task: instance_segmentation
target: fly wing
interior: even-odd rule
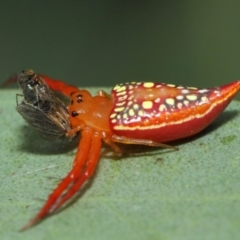
[[[24,102],[23,102],[17,106],[16,109],[19,113],[25,120],[28,124],[32,126],[41,136],[47,139],[53,139],[64,138],[70,126],[68,119],[63,118],[62,115],[57,112],[52,112],[50,113],[49,111],[45,112],[31,105]]]

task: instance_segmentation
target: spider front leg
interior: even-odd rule
[[[53,79],[45,75],[39,74],[40,77],[44,79],[47,84],[50,88],[51,89],[55,91],[58,91],[64,95],[68,97],[74,92],[78,91],[80,90],[76,87],[71,85],[67,85],[67,84],[60,80]]]
[[[48,216],[54,213],[65,203],[72,197],[76,194],[85,182],[91,177],[95,170],[99,159],[101,147],[101,133],[95,132],[89,127],[85,127],[82,131],[81,139],[73,165],[72,170],[68,174],[60,183],[57,187],[48,198],[45,204],[36,216],[25,225],[25,226],[19,230],[23,231],[27,229],[36,224]]]
[[[81,173],[76,179],[71,187],[64,195],[62,199],[58,202],[57,203],[55,209],[57,209],[64,203],[72,197],[82,186],[93,174],[96,168],[99,159],[101,147],[101,134],[98,132],[94,132],[92,136],[92,140],[91,145],[85,166],[84,165]]]
[[[27,78],[38,81],[41,79],[43,79],[52,90],[61,92],[63,94],[68,97],[72,94],[71,93],[80,90],[76,87],[71,85],[67,85],[67,84],[60,80],[54,79],[42,74],[36,74],[33,70],[29,69],[25,70],[23,70],[20,74],[16,76],[16,75],[8,79],[3,83],[0,86],[1,87],[5,87],[19,81],[19,77],[21,74],[25,76]]]

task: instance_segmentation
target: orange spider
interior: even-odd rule
[[[136,144],[177,149],[164,143],[194,135],[202,130],[210,124],[227,106],[240,89],[240,80],[223,86],[209,89],[200,89],[169,84],[148,82],[134,82],[116,85],[109,96],[105,91],[99,91],[96,96],[92,96],[87,90],[82,90],[58,80],[54,80],[44,75],[36,75],[33,70],[25,70],[19,76],[18,81],[22,90],[23,101],[16,108],[26,121],[44,136],[49,137],[49,130],[54,138],[66,137],[71,139],[81,132],[81,136],[72,169],[50,195],[42,208],[35,217],[28,222],[21,230],[25,230],[56,211],[76,194],[82,186],[93,174],[98,162],[103,141],[119,154],[123,151],[114,143]],[[58,91],[70,98],[70,104],[67,110],[63,103],[57,98],[51,90]]]

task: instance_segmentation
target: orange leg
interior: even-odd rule
[[[58,210],[62,204],[66,203],[73,195],[77,193],[86,180],[91,177],[97,165],[99,159],[101,146],[101,137],[100,133],[96,132],[93,133],[93,130],[87,127],[82,130],[81,142],[80,141],[76,157],[75,158],[72,170],[69,173],[61,182],[49,197],[45,204],[38,214],[23,227],[20,231],[23,231],[34,225],[49,215],[52,214]]]
[[[18,75],[15,75],[11,77],[1,84],[0,83],[0,88],[3,88],[8,86],[9,85],[16,83],[18,79]]]
[[[100,133],[96,132],[95,132],[92,139],[92,143],[88,157],[87,161],[86,162],[85,167],[81,174],[78,177],[74,183],[71,187],[64,195],[62,199],[56,203],[56,205],[53,210],[54,211],[58,209],[63,204],[72,197],[93,174],[98,162],[100,154],[101,146],[101,138]]]
[[[71,85],[67,85],[67,84],[60,80],[56,80],[49,77],[45,75],[41,74],[37,75],[44,79],[47,84],[50,88],[51,89],[55,91],[59,91],[60,92],[68,97],[70,97],[70,95],[71,93],[79,90],[77,87]],[[16,76],[11,77],[5,81],[5,82],[0,85],[0,88],[2,88],[17,82],[18,80],[18,76],[14,75]]]
[[[51,89],[55,91],[59,91],[60,92],[68,97],[70,96],[72,92],[75,92],[79,90],[77,87],[71,85],[67,85],[67,84],[60,80],[53,79],[45,75],[39,74],[40,77],[44,79],[47,84],[50,88]]]

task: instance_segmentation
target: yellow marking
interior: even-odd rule
[[[123,116],[124,119],[127,119],[128,117],[127,113],[124,113]]]
[[[128,98],[128,100],[132,100],[134,97],[134,95],[130,95]]]
[[[139,110],[138,113],[139,116],[143,117],[144,115],[144,111],[143,110]]]
[[[124,101],[122,102],[120,102],[116,103],[116,106],[122,106],[127,102]]]
[[[130,90],[128,93],[129,97],[130,96],[133,94],[133,90]]]
[[[116,119],[112,119],[111,121],[112,123],[116,123],[118,121]]]
[[[121,87],[120,85],[116,85],[113,89],[114,90],[116,90]]]
[[[121,119],[121,115],[119,113],[116,118],[119,120]]]
[[[176,88],[180,89],[184,89],[184,87],[183,86],[179,86]]]
[[[124,107],[117,107],[119,108],[115,108],[114,111],[116,112],[120,112],[124,110]]]
[[[178,108],[181,109],[183,105],[180,101],[177,105]]]
[[[116,91],[117,90],[123,87],[125,87],[124,84],[118,84],[112,89]]]
[[[202,93],[206,93],[210,91],[207,89],[201,89],[197,92]]]
[[[135,114],[133,109],[130,109],[128,113],[129,113],[130,116],[134,116]]]
[[[160,98],[156,98],[154,101],[155,103],[159,103],[161,99]]]
[[[184,97],[181,95],[179,95],[175,98],[178,100],[182,100]]]
[[[208,114],[217,106],[228,99],[234,93],[230,92],[229,94],[224,97],[226,98],[220,99],[212,104],[211,105],[207,111],[202,114],[197,114],[193,116],[193,115],[183,118],[181,120],[169,122],[162,122],[162,123],[149,126],[141,126],[137,127],[138,130],[139,129],[141,130],[156,129],[160,130],[159,129],[164,127],[167,125],[169,126],[181,124],[181,123],[190,121],[194,118],[198,119],[202,118]],[[136,129],[136,127],[132,127],[120,125],[114,126],[115,131],[116,130],[132,131],[136,130]],[[114,120],[113,118],[112,122]]]
[[[207,103],[209,103],[209,101],[207,97],[206,96],[202,96],[204,97],[201,97],[201,101]]]
[[[167,109],[167,108],[165,104],[161,104],[159,107],[159,110],[160,112],[168,110]]]
[[[198,88],[194,87],[186,87],[189,89],[194,90],[198,90]]]
[[[151,101],[143,101],[142,103],[142,107],[145,109],[151,109],[153,105],[153,102]]]
[[[176,101],[172,98],[167,98],[166,101],[166,103],[173,106],[175,102]]]
[[[193,95],[186,95],[186,98],[191,101],[193,101],[197,100],[197,95],[191,94]]]
[[[185,100],[182,102],[186,105],[184,106],[189,106],[189,101]]]
[[[117,114],[115,113],[114,113],[110,115],[110,118],[115,118]]]
[[[134,103],[131,101],[129,101],[127,105],[128,106],[132,105]]]
[[[134,104],[133,107],[133,109],[137,110],[138,108],[139,110],[139,105],[138,104]]]
[[[123,101],[127,99],[127,95],[122,96],[124,97],[120,97],[119,96],[118,101]]]
[[[126,91],[121,91],[123,92],[119,92],[115,95],[117,96],[126,95]]]
[[[168,87],[176,87],[176,85],[172,84],[167,84]]]
[[[187,89],[183,89],[182,92],[184,94],[188,94],[189,92],[189,90]]]
[[[152,82],[146,82],[142,85],[146,88],[152,88],[154,85],[154,83]]]
[[[126,86],[122,86],[118,85],[117,84],[116,89],[114,88],[115,91],[118,92],[126,91]]]

